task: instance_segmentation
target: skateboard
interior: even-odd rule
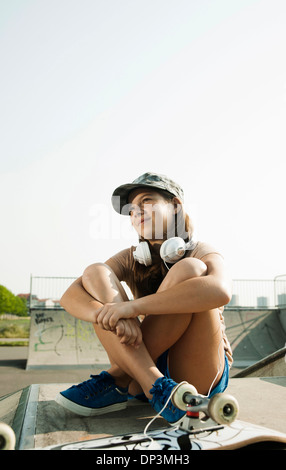
[[[0,423],[0,450],[14,450],[15,448],[16,439],[15,434],[13,430],[8,424],[1,422]]]
[[[121,435],[70,443],[47,447],[44,449],[63,450],[94,450],[98,451],[135,450],[143,451],[152,450],[163,451],[172,450],[189,452],[191,450],[212,450],[219,449],[226,450],[246,448],[254,449],[259,446],[263,448],[281,448],[286,449],[286,434],[237,420],[239,409],[238,401],[231,395],[224,393],[217,394],[210,398],[199,394],[194,386],[183,382],[174,389],[171,395],[173,404],[187,413],[179,423],[160,430],[147,432],[147,428],[156,417],[152,419],[142,433]]]

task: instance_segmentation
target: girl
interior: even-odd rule
[[[110,369],[60,393],[56,399],[59,404],[82,416],[97,415],[125,408],[131,396],[149,401],[156,412],[160,412],[168,400],[168,405],[161,414],[170,424],[180,420],[185,412],[176,408],[169,398],[174,387],[178,382],[186,381],[194,385],[200,394],[209,395],[224,391],[228,384],[229,366],[232,362],[231,350],[225,334],[225,328],[222,314],[223,306],[229,302],[231,297],[230,282],[226,273],[222,256],[210,245],[192,240],[193,229],[189,216],[185,213],[183,205],[183,191],[178,184],[163,175],[146,173],[130,183],[120,186],[113,192],[112,203],[115,211],[128,216],[139,237],[139,245],[122,251],[103,263],[97,263],[88,267],[80,278],[73,283],[62,297],[61,304],[66,311],[79,318],[93,323],[95,331],[108,354],[111,365]],[[134,300],[129,300],[120,281],[125,281],[134,295]],[[173,246],[181,243],[175,255]]]

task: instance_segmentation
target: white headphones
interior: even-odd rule
[[[188,249],[192,249],[194,247],[194,243],[191,239],[187,244],[182,238],[178,237],[173,237],[166,240],[161,246],[160,251],[160,255],[162,259],[165,263],[173,264],[180,260],[185,254]],[[140,242],[136,249],[133,253],[134,259],[140,263],[146,266],[150,266],[152,263],[152,259],[148,243],[146,242]]]

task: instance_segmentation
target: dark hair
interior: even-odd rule
[[[160,256],[160,244],[156,244],[152,245],[149,240],[139,237],[139,241],[145,241],[148,243],[152,259],[152,265],[147,267],[135,261],[133,276],[135,285],[140,286],[140,291],[143,291],[146,295],[154,293],[157,291],[168,271],[166,266]],[[164,234],[164,239],[170,238],[172,236],[177,236],[183,238],[185,242],[189,241],[193,234],[194,229],[193,224],[189,216],[185,211],[182,204],[180,204],[174,218],[174,226],[171,230],[171,234]],[[167,200],[174,203],[174,196],[166,191],[158,190],[159,193]]]

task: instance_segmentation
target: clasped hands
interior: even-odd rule
[[[138,348],[142,342],[142,335],[138,313],[136,310],[134,301],[125,301],[127,302],[111,303],[107,303],[95,311],[95,323],[105,330],[111,331],[119,337],[121,343]]]

